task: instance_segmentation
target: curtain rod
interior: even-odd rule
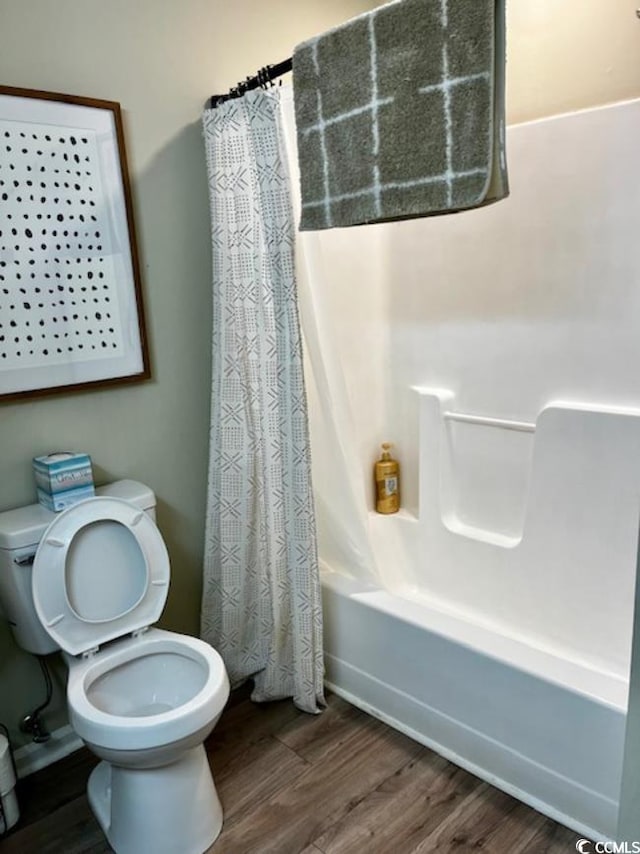
[[[292,58],[289,58],[275,65],[268,65],[260,69],[254,77],[247,77],[245,81],[240,82],[227,93],[222,95],[212,95],[209,102],[209,108],[214,109],[221,104],[231,99],[242,97],[246,92],[260,87],[265,88],[276,79],[292,70]]]

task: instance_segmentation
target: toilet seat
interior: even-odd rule
[[[152,519],[139,507],[123,499],[96,496],[64,510],[49,525],[38,547],[33,564],[32,585],[35,609],[44,628],[60,648],[73,655],[88,653],[106,642],[150,626],[159,619],[167,598],[170,575],[169,557],[162,536]]]

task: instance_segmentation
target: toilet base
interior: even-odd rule
[[[185,752],[181,758],[166,766],[150,769],[134,769],[115,766],[105,761],[100,762],[90,775],[87,789],[90,805],[112,848],[119,854],[203,854],[213,843],[222,828],[222,809],[213,781],[204,747],[200,745]]]

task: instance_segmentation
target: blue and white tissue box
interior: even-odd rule
[[[95,494],[91,461],[90,456],[84,453],[59,452],[37,457],[33,461],[38,500],[40,504],[49,510],[56,512],[63,510]]]

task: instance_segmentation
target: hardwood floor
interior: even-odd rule
[[[432,854],[469,854],[480,850],[488,854],[571,854],[578,836],[334,696],[328,696],[328,709],[319,717],[298,712],[290,701],[259,705],[251,704],[246,689],[236,692],[206,745],[225,814],[224,830],[207,854]],[[0,854],[104,854],[111,851],[91,813],[85,794],[86,779],[97,760],[84,749],[18,783],[22,818],[16,829],[0,841]]]

